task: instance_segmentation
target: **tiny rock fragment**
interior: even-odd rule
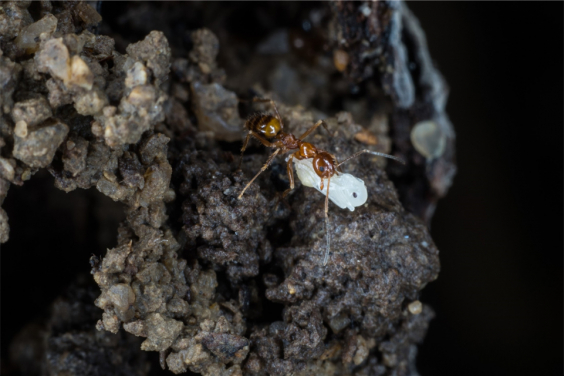
[[[128,323],[125,323],[123,326],[125,331],[126,331],[136,336],[147,337],[147,333],[145,325],[143,320],[139,320]]]
[[[8,217],[5,211],[0,207],[0,243],[4,243],[8,241],[9,237],[9,230]]]
[[[44,37],[48,38],[56,29],[58,20],[53,14],[47,14],[40,20],[22,29],[20,33],[14,42],[18,48],[24,50],[26,54],[32,54],[38,50],[40,42],[40,35],[44,33]]]
[[[158,313],[154,313],[149,315],[145,323],[148,338],[141,344],[141,349],[145,351],[164,351],[170,347],[175,339],[177,338],[181,331],[183,326],[182,322],[168,318]]]
[[[116,284],[111,287],[108,291],[108,298],[114,306],[116,310],[116,312],[120,314],[120,316],[124,314],[135,301],[135,295],[131,287],[127,284]]]
[[[101,266],[101,270],[106,273],[117,273],[123,271],[125,267],[125,260],[132,250],[131,244],[124,244],[124,245],[114,248],[108,250],[106,255],[103,260]]]
[[[24,138],[26,137],[28,132],[27,129],[27,124],[25,121],[21,120],[17,122],[16,123],[14,129],[14,134],[19,137]]]
[[[368,145],[374,145],[378,144],[378,138],[373,134],[369,131],[365,129],[362,129],[362,130],[354,135],[355,140]]]
[[[347,327],[350,323],[350,318],[345,313],[334,318],[329,321],[329,325],[333,331],[334,333],[338,333],[343,329]]]
[[[75,85],[83,88],[87,90],[92,89],[94,77],[93,74],[87,64],[80,57],[75,55],[71,60],[71,69],[70,76],[67,82],[64,83],[67,85]]]
[[[440,157],[444,152],[446,144],[446,136],[437,123],[433,121],[424,121],[416,124],[413,128],[410,135],[412,143],[416,150],[426,158],[429,159],[434,159]]]
[[[210,333],[203,338],[202,342],[206,348],[219,358],[222,362],[226,363],[232,361],[242,361],[246,356],[248,352],[249,340],[243,337],[221,333]]]
[[[412,302],[408,305],[408,309],[411,314],[417,315],[421,313],[423,308],[422,303],[418,300]]]
[[[102,90],[96,88],[93,90],[77,94],[75,97],[75,104],[74,106],[77,112],[78,113],[85,116],[92,115],[96,115],[100,113],[104,107],[108,104],[108,99],[106,95]]]
[[[35,61],[40,72],[49,72],[51,75],[64,81],[68,80],[70,72],[69,67],[69,52],[67,48],[64,44],[62,38],[57,38],[46,41],[35,56]]]
[[[57,79],[51,78],[46,81],[45,85],[49,91],[48,98],[50,106],[55,109],[63,105],[72,103],[73,99],[72,95],[68,89],[64,86],[63,82]]]
[[[12,96],[20,76],[22,69],[21,65],[12,61],[8,58],[0,55],[0,113],[8,113],[13,104]]]
[[[0,177],[8,181],[13,181],[15,176],[15,160],[8,160],[10,159],[0,157]]]
[[[136,62],[127,72],[125,83],[125,87],[132,88],[139,85],[144,85],[148,82],[149,74],[146,67],[140,62]]]
[[[369,354],[369,350],[367,344],[365,340],[360,334],[357,338],[357,348],[354,356],[353,357],[353,361],[355,365],[360,365],[367,358]]]
[[[85,24],[87,26],[96,24],[102,21],[102,17],[100,15],[91,5],[86,2],[79,2],[76,7],[76,13]]]
[[[16,103],[12,109],[11,114],[13,120],[16,125],[21,121],[25,122],[25,126],[33,126],[41,123],[53,115],[46,98],[40,95],[39,97],[22,101]]]
[[[152,31],[144,40],[137,43],[131,44],[126,48],[127,53],[134,59],[144,62],[148,68],[150,68],[157,81],[155,86],[159,86],[161,82],[166,81],[170,68],[171,49],[170,48],[167,39],[161,31]]]
[[[66,143],[65,148],[63,148],[63,156],[62,158],[65,169],[71,173],[75,176],[86,168],[86,161],[88,150],[88,141],[81,137],[73,137],[72,140],[68,140]]]
[[[201,62],[209,66],[214,66],[216,57],[219,51],[219,40],[208,28],[203,28],[193,32],[191,36],[194,43],[194,47],[189,55],[192,61],[197,62]]]
[[[334,64],[338,71],[342,72],[345,71],[349,62],[349,58],[348,53],[342,50],[338,49],[334,51],[333,58]]]
[[[217,83],[213,84],[202,84],[197,82],[192,85],[192,91],[194,102],[194,110],[198,119],[200,130],[205,131],[212,131],[216,139],[230,142],[242,140],[243,121],[239,116],[237,107],[238,103],[235,93],[227,90]]]
[[[116,334],[119,330],[120,321],[116,315],[105,312],[102,315],[102,320],[98,321],[97,326],[96,326],[98,330],[106,330],[112,333]]]
[[[129,152],[125,152],[121,158],[118,161],[119,172],[123,178],[123,183],[130,187],[136,187],[140,189],[143,189],[145,181],[143,176],[144,174],[144,168],[139,161],[136,154]]]
[[[68,126],[60,121],[55,120],[41,126],[33,131],[28,130],[28,134],[26,138],[22,138],[17,136],[14,137],[14,146],[13,153],[14,157],[18,159],[32,167],[45,167],[51,163],[57,149],[66,137],[69,130]]]

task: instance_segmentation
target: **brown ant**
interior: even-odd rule
[[[288,157],[287,164],[287,171],[291,186],[283,192],[282,199],[294,188],[294,177],[292,163],[294,158],[299,161],[311,159],[313,169],[320,181],[318,190],[323,191],[324,187],[324,179],[327,179],[327,186],[325,204],[325,212],[327,244],[323,265],[327,264],[330,246],[330,239],[328,209],[329,191],[331,179],[334,175],[352,175],[342,173],[339,168],[344,163],[364,153],[368,153],[396,160],[404,164],[403,160],[393,156],[365,149],[356,153],[339,163],[335,156],[308,143],[303,140],[321,125],[330,133],[325,120],[319,120],[307,130],[298,138],[291,134],[283,131],[284,126],[274,101],[270,99],[253,98],[252,102],[270,103],[274,109],[275,115],[267,114],[256,114],[249,117],[244,125],[248,132],[241,151],[240,168],[243,154],[251,137],[257,138],[264,146],[277,149],[270,156],[262,168],[246,185],[238,197],[240,200],[247,189],[260,174],[266,170],[276,156],[292,150],[297,150]],[[351,192],[356,200],[358,194]],[[354,209],[349,206],[350,211]]]

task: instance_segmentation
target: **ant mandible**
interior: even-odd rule
[[[277,155],[298,149],[287,158],[287,171],[291,186],[283,192],[282,199],[294,188],[294,178],[292,164],[294,158],[299,161],[311,160],[311,166],[301,163],[300,168],[311,168],[320,180],[317,189],[326,195],[325,204],[325,213],[327,244],[323,265],[327,265],[330,247],[330,239],[328,209],[329,191],[331,179],[334,175],[347,175],[363,183],[360,179],[355,178],[348,174],[343,174],[339,168],[344,163],[365,153],[388,158],[404,163],[401,159],[390,155],[365,149],[356,153],[339,163],[335,156],[308,143],[303,140],[321,125],[330,133],[325,120],[319,120],[307,130],[298,138],[291,134],[283,131],[284,125],[273,99],[255,98],[251,101],[262,103],[270,103],[274,109],[275,115],[267,114],[256,114],[249,117],[244,125],[248,132],[241,151],[240,169],[244,152],[251,137],[255,138],[267,147],[276,149],[270,156],[262,168],[246,185],[237,199],[241,199],[245,191],[261,173],[265,171]],[[327,188],[324,192],[324,179],[327,179]],[[343,208],[344,206],[338,204],[332,197],[333,201]],[[349,205],[350,211],[355,209]],[[350,180],[346,180],[348,185]],[[355,192],[353,197],[357,197]],[[301,180],[301,175],[298,171]]]

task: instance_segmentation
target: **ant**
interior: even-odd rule
[[[341,185],[334,187],[340,190],[348,192],[351,185],[358,187],[359,181],[366,192],[363,181],[348,174],[343,174],[339,167],[346,162],[365,153],[392,159],[404,163],[401,159],[390,155],[365,149],[350,156],[339,163],[335,156],[309,143],[302,141],[321,125],[330,133],[325,120],[319,120],[302,134],[298,139],[293,134],[284,132],[284,125],[273,99],[259,98],[254,97],[252,101],[262,103],[270,103],[274,109],[275,115],[267,114],[254,114],[247,119],[244,125],[248,132],[241,151],[240,169],[244,152],[251,137],[255,138],[267,147],[276,149],[270,156],[262,168],[247,184],[237,198],[240,199],[248,188],[259,175],[266,170],[276,156],[297,149],[287,160],[287,171],[290,183],[290,187],[283,192],[282,199],[294,188],[294,176],[291,162],[295,159],[299,179],[306,185],[314,187],[326,195],[325,204],[325,215],[327,243],[323,264],[325,266],[328,260],[330,247],[330,239],[328,210],[329,190],[332,178],[336,179],[340,176],[348,175],[345,179],[339,180]],[[341,197],[330,198],[342,208],[347,207],[352,211],[354,207],[364,204],[366,197],[366,193],[360,199],[361,203],[343,204],[336,201],[341,201]],[[327,179],[327,189],[324,193],[324,179]],[[357,192],[351,192],[354,199],[358,198]]]

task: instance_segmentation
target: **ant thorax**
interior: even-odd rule
[[[367,190],[363,180],[357,178],[350,174],[337,172],[330,178],[329,195],[329,199],[334,203],[341,208],[348,208],[351,212],[357,207],[364,204],[367,199]],[[298,177],[304,186],[313,187],[323,194],[327,195],[327,180],[324,181],[325,188],[321,190],[321,179],[315,171],[312,163],[313,158],[300,160],[295,158],[293,160]]]

